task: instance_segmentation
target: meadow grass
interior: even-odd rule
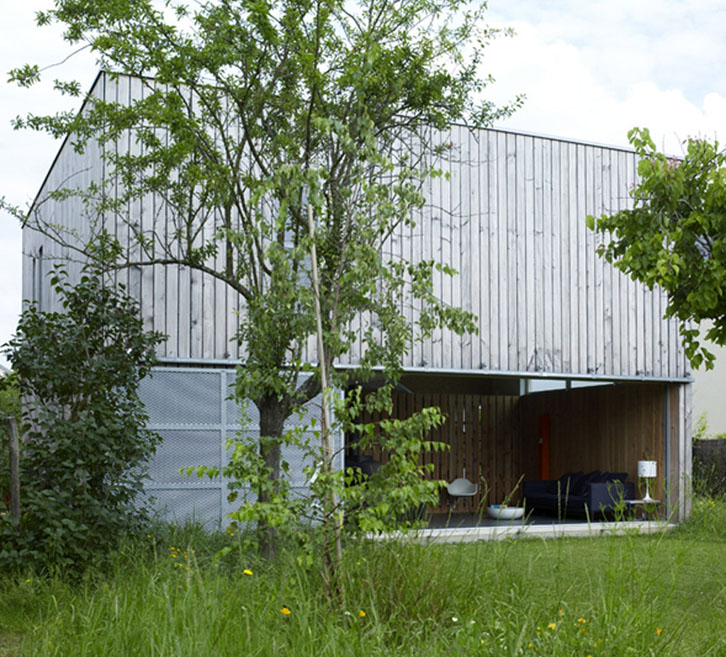
[[[669,534],[594,538],[512,540],[461,545],[419,545],[398,541],[347,546],[345,557],[345,597],[342,606],[328,601],[319,574],[299,568],[293,554],[284,554],[271,566],[243,553],[234,553],[215,566],[211,559],[221,546],[239,539],[192,529],[165,532],[127,543],[102,571],[89,571],[81,581],[30,576],[4,580],[0,589],[0,655],[76,655],[203,656],[250,655],[340,656],[355,655],[530,655],[565,656],[726,655],[726,562],[726,503],[697,499],[691,520]]]

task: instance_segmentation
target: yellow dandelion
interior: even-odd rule
[[[577,619],[578,624],[579,623],[585,623],[587,622],[585,618],[580,617],[580,618]]]
[[[363,618],[363,617],[367,616],[366,615],[365,611],[361,610],[359,612],[359,617]]]
[[[280,609],[280,613],[281,613],[286,616],[291,614],[292,613],[290,609],[285,606],[284,606]]]
[[[663,630],[661,629],[663,628],[658,628],[656,629],[656,633],[659,637],[660,636]]]
[[[244,569],[242,573],[248,576],[250,576],[254,573],[249,569]]]
[[[553,630],[557,629],[556,628],[556,623],[552,622],[553,623],[548,624],[548,629]]]

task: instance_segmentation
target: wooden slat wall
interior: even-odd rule
[[[394,397],[393,417],[404,418],[425,407],[438,406],[447,419],[443,426],[432,431],[426,439],[444,443],[450,447],[446,450],[427,453],[423,458],[423,463],[435,465],[430,478],[450,482],[463,475],[466,468],[466,478],[479,484],[479,493],[471,498],[463,498],[456,506],[455,513],[473,513],[480,509],[480,505],[501,502],[508,498],[513,502],[520,498],[515,489],[521,473],[520,458],[521,448],[517,404],[518,398],[513,396],[490,396],[458,394],[410,394],[396,393]],[[431,512],[447,512],[455,502],[443,491],[439,506],[431,508]],[[385,462],[387,455],[377,448],[368,452],[374,459]],[[362,422],[380,421],[378,414],[371,416],[364,414]]]
[[[479,334],[462,339],[448,331],[438,331],[420,347],[416,346],[403,362],[406,367],[491,372],[572,374],[642,378],[684,378],[689,372],[678,338],[676,322],[662,320],[666,302],[664,293],[643,288],[596,256],[596,248],[604,239],[585,228],[585,215],[611,213],[630,206],[629,190],[637,178],[635,153],[620,149],[496,131],[471,132],[457,125],[433,141],[453,144],[443,168],[448,175],[430,182],[425,189],[429,201],[418,219],[418,228],[404,240],[391,240],[390,258],[417,256],[437,259],[460,269],[460,276],[453,281],[438,274],[434,282],[440,298],[473,311],[479,318]],[[343,364],[355,364],[360,346],[353,357],[340,359]]]
[[[547,413],[550,418],[550,476],[555,479],[567,472],[596,470],[615,472],[627,472],[631,481],[637,482],[637,460],[656,460],[658,464],[658,480],[656,485],[651,487],[651,496],[665,501],[665,483],[668,476],[669,510],[674,509],[682,490],[678,473],[687,467],[682,447],[683,438],[678,431],[685,406],[678,399],[683,386],[659,384],[629,384],[534,393],[520,398],[520,413],[523,450],[522,469],[528,479],[536,479],[538,471],[538,418]],[[670,443],[666,460],[666,394],[669,398]]]
[[[448,331],[435,331],[432,338],[408,351],[404,367],[496,373],[542,373],[637,377],[684,378],[687,369],[675,322],[661,320],[665,299],[659,291],[647,291],[599,259],[594,252],[600,239],[585,228],[585,215],[607,213],[629,206],[628,192],[636,177],[635,154],[625,150],[492,130],[471,131],[458,125],[442,133],[432,133],[432,142],[451,145],[442,167],[447,175],[426,182],[427,205],[417,213],[417,227],[404,227],[390,240],[387,257],[412,259],[431,258],[454,266],[462,273],[454,279],[435,274],[436,291],[444,301],[470,310],[478,316],[479,334],[461,338]],[[171,267],[154,271],[131,270],[120,276],[141,300],[145,323],[170,335],[159,355],[163,358],[220,359],[241,357],[233,340],[240,297],[205,275]],[[102,169],[98,153],[76,156],[66,144],[43,191],[55,188],[72,172],[85,177],[99,176]],[[141,97],[145,91],[140,81],[122,77],[115,83],[102,76],[95,92],[119,100]],[[171,221],[160,199],[149,198],[129,209],[146,226],[158,220]],[[76,202],[44,206],[55,221],[71,226],[84,222]],[[340,364],[356,364],[360,359],[362,346],[358,343]],[[43,242],[28,232],[25,250],[29,254]],[[139,148],[129,136],[118,144],[119,150]],[[402,307],[415,319],[410,300],[402,299]],[[305,356],[316,361],[312,337]],[[31,278],[32,261],[24,264],[26,281]],[[30,298],[29,283],[23,293]]]
[[[89,234],[88,225],[96,216],[89,214],[79,199],[72,197],[63,201],[53,200],[46,195],[53,190],[66,188],[87,189],[92,183],[100,184],[103,178],[103,169],[100,165],[101,159],[99,146],[93,142],[81,153],[74,151],[71,138],[66,138],[49,170],[31,210],[31,224],[33,215],[42,215],[44,221],[55,227],[64,240],[69,240],[72,233],[83,239]],[[71,277],[78,276],[80,272],[77,256],[73,251],[39,234],[26,226],[23,230],[22,288],[23,300],[42,301],[40,309],[48,311],[61,311],[60,305],[52,293],[47,275],[56,263],[63,262]],[[95,97],[102,98],[104,91],[102,75],[91,92]]]

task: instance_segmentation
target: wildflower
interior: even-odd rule
[[[454,616],[454,617],[451,618],[451,621],[454,623],[458,622],[458,618]]]
[[[31,581],[31,579],[29,578],[25,580],[26,583],[30,583]]]
[[[588,622],[583,618],[581,617],[577,619],[578,624],[579,623],[584,623]]]
[[[557,629],[556,628],[556,623],[552,622],[553,623],[548,624],[548,629],[553,630]]]
[[[659,637],[660,636],[662,632],[662,628],[658,628],[656,629],[656,633]]]
[[[290,609],[288,607],[284,606],[280,609],[280,613],[287,616],[288,615],[289,615],[292,613]]]
[[[359,617],[363,618],[363,617],[367,616],[366,615],[365,611],[361,610],[359,612]]]
[[[250,576],[254,573],[249,569],[244,569],[242,573],[248,576]]]
[[[344,611],[344,615],[349,617],[353,615],[348,611],[346,611],[348,610]]]

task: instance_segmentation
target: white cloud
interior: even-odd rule
[[[526,105],[502,126],[570,138],[622,146],[627,146],[627,131],[634,126],[648,127],[660,147],[677,154],[681,152],[680,142],[689,136],[712,136],[726,133],[726,97],[716,92],[704,95],[697,104],[687,97],[682,89],[662,88],[642,76],[642,69],[638,69],[628,82],[615,88],[597,74],[583,50],[561,39],[547,40],[537,28],[527,23],[516,23],[517,34],[513,39],[500,40],[491,45],[485,63],[498,81],[491,89],[495,99],[501,102],[519,92],[527,95]],[[622,54],[619,66],[624,66],[628,59]]]

